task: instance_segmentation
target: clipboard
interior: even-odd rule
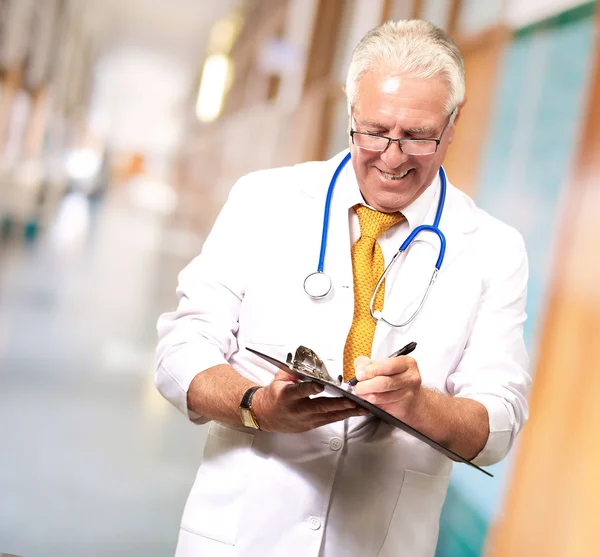
[[[248,347],[246,349],[280,369],[294,376],[302,381],[312,381],[322,385],[329,394],[345,397],[351,400],[361,407],[368,410],[371,414],[388,424],[398,428],[425,443],[442,454],[455,461],[466,464],[492,478],[492,474],[447,448],[416,429],[376,406],[356,395],[348,384],[343,384],[340,378],[336,381],[330,376],[321,359],[311,349],[301,346],[297,350],[293,359],[290,352],[285,363],[270,356]]]

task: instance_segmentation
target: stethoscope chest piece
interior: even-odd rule
[[[322,271],[317,271],[310,274],[305,278],[304,285],[304,289],[308,296],[314,299],[321,299],[327,296],[331,290],[332,284],[330,277]]]

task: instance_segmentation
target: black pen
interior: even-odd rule
[[[410,342],[405,346],[397,351],[391,354],[388,358],[394,358],[400,356],[407,355],[414,351],[415,347],[416,349],[417,343],[415,342]]]
[[[411,342],[406,345],[400,349],[391,354],[388,358],[394,358],[400,356],[407,355],[414,351],[417,345],[417,342]],[[355,386],[358,381],[354,376],[348,383],[351,386]]]

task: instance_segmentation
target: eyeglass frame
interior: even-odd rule
[[[350,130],[350,135],[353,145],[356,145],[358,148],[373,152],[383,153],[388,149],[391,143],[397,142],[401,152],[404,153],[402,146],[403,141],[411,142],[422,141],[434,141],[436,144],[435,150],[431,153],[423,154],[409,154],[409,156],[427,156],[436,154],[444,134],[449,126],[456,111],[455,107],[451,112],[445,125],[438,138],[420,138],[416,139],[412,138],[393,138],[377,134],[357,131],[352,128]],[[354,135],[356,134],[386,139],[388,142],[386,146],[383,150],[378,150],[368,149],[357,145],[354,141]]]

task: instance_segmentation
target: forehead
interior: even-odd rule
[[[425,79],[411,77],[399,74],[391,74],[383,72],[368,72],[362,76],[357,85],[357,97],[353,110],[353,114],[356,119],[365,119],[371,122],[379,122],[386,127],[393,128],[399,125],[437,127],[447,116],[445,109],[445,103],[449,93],[448,83],[441,77]]]

